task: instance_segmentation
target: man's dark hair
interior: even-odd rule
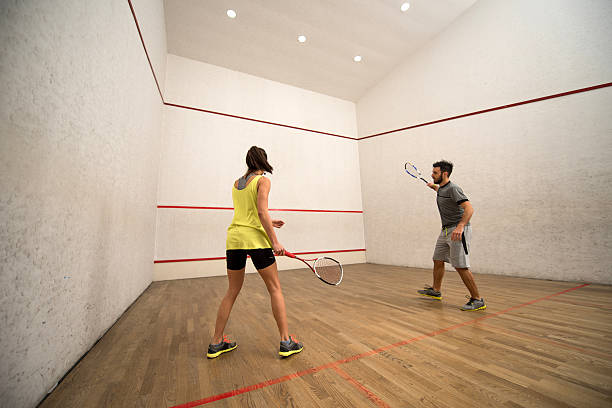
[[[450,162],[445,160],[441,160],[434,163],[433,162],[433,167],[439,167],[441,171],[441,173],[446,172],[449,178],[451,174],[453,169],[453,163]]]
[[[248,167],[247,175],[253,172],[258,170],[262,170],[271,174],[274,168],[268,163],[267,159],[267,155],[264,149],[260,148],[256,146],[252,146],[247,153],[246,159],[246,163]]]

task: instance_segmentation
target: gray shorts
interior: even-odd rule
[[[450,264],[456,268],[469,268],[470,266],[469,260],[470,244],[472,235],[471,226],[468,225],[464,227],[463,240],[455,241],[451,241],[451,235],[455,227],[443,228],[437,240],[433,256],[433,260],[443,261]]]

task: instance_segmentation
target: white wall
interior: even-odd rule
[[[1,268],[0,279],[0,361],[0,406],[33,407],[114,322],[151,282],[152,276],[162,103],[142,47],[127,0],[88,2],[72,0],[60,2],[19,1],[1,1],[0,8],[0,247]],[[163,30],[163,5],[161,1],[139,1],[134,6],[149,10],[144,26]],[[165,55],[165,40],[152,36],[147,46],[156,55]],[[165,59],[155,62],[163,69]]]
[[[405,160],[414,160],[429,178],[432,162],[443,158],[453,161],[457,168],[450,178],[463,187],[474,206],[472,263],[473,271],[549,279],[612,283],[609,265],[612,258],[611,184],[612,134],[612,91],[610,87],[362,140],[359,145],[368,262],[425,267],[430,267],[433,248],[440,224],[434,193],[402,172]],[[359,137],[479,110],[608,82],[612,79],[612,3],[606,0],[568,1],[487,0],[478,2],[446,30],[408,59],[361,99],[357,105]]]
[[[264,148],[274,169],[269,207],[277,209],[362,210],[358,158],[357,141],[181,108],[167,106],[165,112],[158,204],[165,205],[232,207],[231,188],[234,180],[244,173],[246,152],[253,144]],[[207,64],[168,54],[165,102],[353,137],[356,135],[355,107],[353,103]],[[232,217],[232,211],[224,210],[158,209],[156,260],[225,257],[225,234]],[[287,224],[277,232],[281,241],[291,252],[364,249],[363,220],[361,213],[273,212],[272,217],[284,219]],[[164,279],[225,274],[224,261],[202,261],[198,262],[157,264],[154,279]],[[333,254],[345,262],[363,262],[366,256],[362,252]],[[294,261],[279,263],[280,267],[298,267]]]
[[[167,51],[165,19],[164,0],[131,0],[143,40],[160,89],[161,93],[165,96],[165,76],[167,56]]]

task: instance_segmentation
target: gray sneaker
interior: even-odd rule
[[[437,300],[441,300],[442,298],[441,292],[439,291],[434,290],[433,288],[429,286],[425,286],[423,290],[417,290],[417,293],[423,296],[429,297]]]
[[[279,355],[284,358],[297,353],[301,352],[303,349],[303,344],[296,339],[289,335],[289,340],[280,342],[280,346]]]
[[[463,306],[462,305],[461,310],[466,311],[473,311],[482,310],[486,309],[486,305],[483,298],[479,299],[475,299],[468,296],[465,297],[469,297],[469,301]]]

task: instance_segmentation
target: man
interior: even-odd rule
[[[470,300],[460,309],[470,311],[482,310],[486,308],[484,300],[480,295],[472,274],[469,269],[469,252],[471,237],[471,227],[469,222],[474,212],[472,205],[459,186],[451,182],[449,178],[453,169],[453,164],[447,161],[439,161],[433,164],[432,178],[434,182],[426,184],[437,192],[437,203],[442,223],[442,230],[437,240],[433,256],[433,287],[426,286],[424,290],[417,290],[419,294],[438,300],[442,300],[441,285],[445,270],[444,262],[450,263],[457,271],[470,293]]]

